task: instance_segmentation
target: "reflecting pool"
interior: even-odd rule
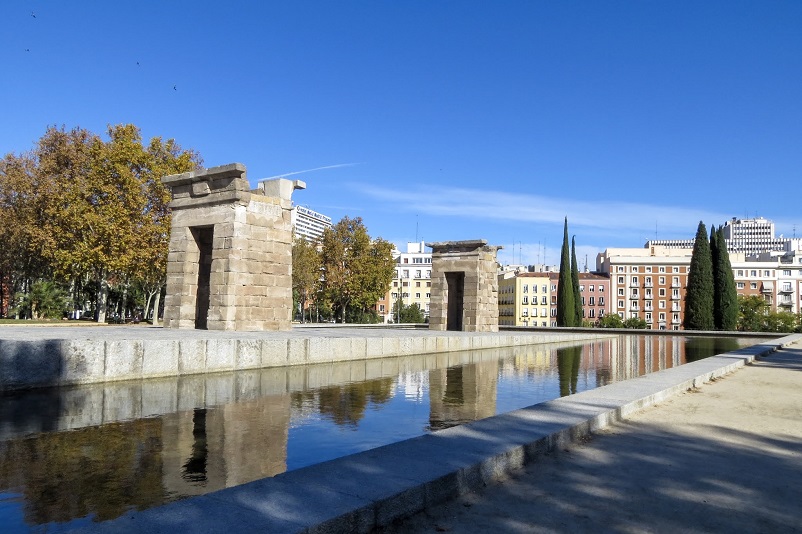
[[[232,373],[34,391],[0,396],[0,524],[4,532],[59,531],[85,523],[112,519],[131,509],[141,509],[243,483],[471,421],[476,420],[757,343],[756,339],[619,336],[580,345],[555,344],[247,371]]]

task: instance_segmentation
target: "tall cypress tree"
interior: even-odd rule
[[[715,252],[713,256],[714,302],[714,315],[715,327],[720,330],[731,331],[736,330],[739,310],[737,291],[727,246],[722,227],[720,225],[715,232]],[[711,250],[713,250],[712,243],[711,239]]]
[[[704,223],[700,221],[697,231],[691,259],[687,285],[685,304],[684,323],[685,328],[689,330],[712,330],[714,326],[714,295],[713,266],[709,241]]]
[[[715,225],[712,225],[710,235],[710,247],[713,272],[713,286],[714,290],[713,305],[713,311],[714,325],[716,330],[721,330],[721,309],[720,305],[721,299],[721,288],[719,283],[720,277],[719,268],[720,246],[719,248],[718,235]]]
[[[571,273],[574,297],[575,317],[574,326],[581,326],[583,318],[582,313],[581,291],[579,285],[579,274],[576,256],[575,243],[575,236],[572,236],[571,247]]]
[[[576,314],[574,300],[573,281],[572,281],[568,240],[567,218],[566,216],[564,226],[564,237],[561,252],[561,258],[558,282],[557,307],[557,325],[566,327],[575,326],[575,318]]]

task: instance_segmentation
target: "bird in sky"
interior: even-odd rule
[[[34,12],[31,12],[31,16],[34,18],[36,18],[36,16]]]
[[[173,87],[174,91],[177,91],[177,87],[175,84]]]
[[[140,66],[140,62],[138,61],[136,62],[137,66]]]

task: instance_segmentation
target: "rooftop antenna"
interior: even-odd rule
[[[416,214],[416,236],[415,240],[417,244],[419,242],[418,235],[419,227],[418,218],[418,214]]]

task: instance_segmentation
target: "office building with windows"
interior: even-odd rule
[[[322,237],[324,230],[332,226],[332,219],[329,217],[303,206],[294,206],[291,212],[291,221],[294,234],[295,237],[302,237],[310,242],[319,242]]]

